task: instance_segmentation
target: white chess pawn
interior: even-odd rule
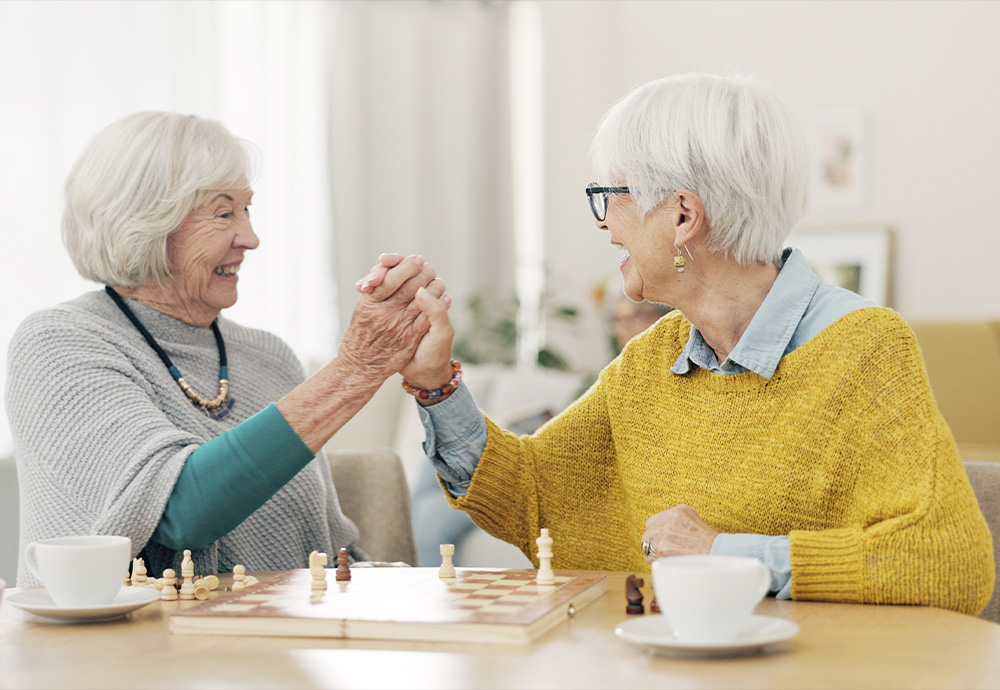
[[[163,571],[161,600],[169,600],[167,601],[177,600],[178,596],[176,588],[176,572],[172,569],[167,568]]]
[[[246,571],[245,566],[238,564],[233,568],[234,580],[231,589],[234,591],[245,589],[246,585]]]
[[[195,599],[195,587],[193,582],[194,572],[194,567],[190,550],[183,550],[183,558],[181,566],[181,573],[183,580],[180,589],[179,597],[183,600],[191,600]]]
[[[551,566],[552,550],[553,541],[548,532],[548,528],[542,528],[540,536],[536,541],[539,549],[538,553],[539,567],[536,577],[537,584],[542,585],[551,585],[555,584],[554,572]]]
[[[452,544],[442,544],[440,547],[440,553],[442,557],[442,564],[439,570],[439,577],[443,579],[452,578],[456,578],[456,573],[452,559],[456,547]]]

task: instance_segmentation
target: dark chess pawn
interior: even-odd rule
[[[339,548],[337,556],[337,568],[335,577],[336,581],[351,581],[351,573],[349,564],[350,556],[348,550],[345,548]]]
[[[626,614],[644,614],[645,610],[643,604],[643,595],[640,588],[644,585],[644,580],[631,573],[626,580],[626,597],[627,601]]]

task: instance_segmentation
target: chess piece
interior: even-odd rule
[[[163,571],[161,600],[170,601],[177,600],[178,596],[176,588],[176,574],[174,570],[168,568]]]
[[[234,576],[233,577],[232,591],[236,591],[244,589],[246,586],[246,571],[245,566],[238,564],[233,569]]]
[[[209,598],[211,592],[218,588],[219,582],[218,578],[212,575],[194,580],[194,598],[198,600],[205,600]]]
[[[147,579],[147,571],[142,558],[135,558],[132,565],[131,584],[134,586],[145,586]]]
[[[326,571],[324,567],[328,562],[328,558],[326,553],[321,553],[314,550],[309,554],[309,569],[312,576],[312,584],[311,589],[315,591],[327,589],[326,576]]]
[[[259,579],[252,575],[246,575],[244,582],[247,587],[254,585],[259,583]]]
[[[643,604],[643,595],[640,589],[644,584],[643,578],[638,577],[631,573],[626,580],[626,597],[627,601],[626,614],[644,614],[645,610]]]
[[[661,611],[656,598],[655,593],[654,596],[650,603],[650,613],[661,613]]]
[[[345,548],[339,548],[337,556],[337,562],[336,581],[351,581],[350,560],[350,556],[349,551]]]
[[[439,577],[443,579],[455,578],[456,574],[452,559],[455,551],[454,544],[442,544],[440,547],[440,553],[442,557],[442,563],[439,570]]]
[[[195,587],[193,582],[194,572],[194,567],[190,550],[183,550],[183,559],[181,565],[181,575],[183,579],[180,589],[179,596],[181,600],[191,600],[195,599]]]
[[[555,584],[554,572],[551,566],[553,540],[549,535],[547,528],[542,528],[540,535],[536,542],[539,548],[538,552],[539,568],[536,577],[537,584],[542,585],[551,585]]]
[[[204,577],[197,580],[196,583],[203,583],[210,590],[208,591],[213,591],[217,589],[220,583],[218,577],[214,575],[209,575]]]

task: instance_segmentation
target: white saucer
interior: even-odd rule
[[[698,641],[686,641],[676,636],[665,616],[654,614],[625,620],[616,627],[615,634],[626,641],[653,648],[657,651],[679,656],[719,656],[754,653],[770,645],[789,640],[798,634],[799,628],[795,623],[781,618],[755,615],[748,624],[735,639],[716,642]]]
[[[13,606],[45,618],[64,621],[91,622],[107,621],[118,619],[135,610],[160,599],[161,592],[152,588],[132,587],[122,587],[112,604],[102,606],[62,607],[55,605],[45,588],[29,589],[6,595],[6,600]]]

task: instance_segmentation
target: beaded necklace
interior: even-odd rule
[[[219,354],[219,386],[217,396],[211,400],[204,398],[189,385],[166,353],[158,344],[117,292],[110,286],[105,285],[105,290],[117,306],[129,319],[156,353],[192,404],[207,416],[213,419],[220,420],[228,416],[235,402],[229,391],[227,358],[224,341],[216,319],[210,324],[214,334]]]

